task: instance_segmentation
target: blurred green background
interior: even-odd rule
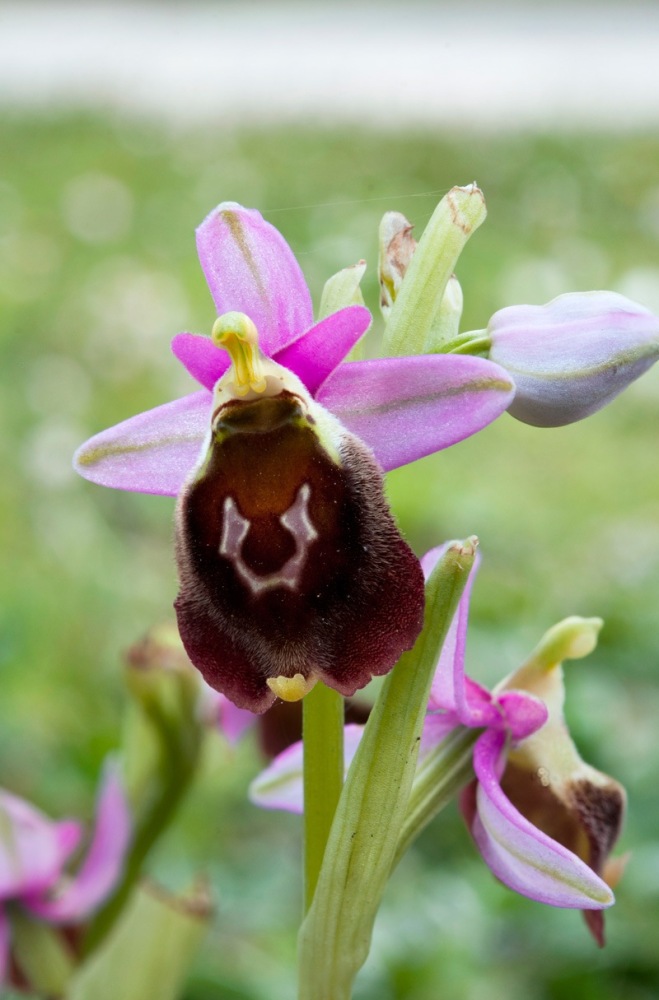
[[[218,201],[230,199],[258,207],[284,234],[300,259],[317,305],[325,278],[364,256],[370,264],[363,291],[376,314],[377,224],[384,210],[399,209],[416,223],[418,236],[444,190],[477,179],[487,198],[490,218],[465,249],[458,272],[465,294],[464,330],[483,327],[494,310],[512,302],[543,302],[563,291],[611,287],[659,311],[659,139],[655,136],[492,136],[274,128],[259,131],[181,130],[123,118],[51,114],[3,116],[0,158],[0,401],[1,669],[0,782],[55,815],[89,815],[100,762],[118,744],[124,703],[120,656],[150,625],[169,617],[177,586],[172,551],[172,500],[104,491],[75,477],[70,457],[79,442],[104,427],[192,389],[192,382],[169,353],[169,339],[181,329],[208,332],[215,314],[194,251],[193,228]],[[388,477],[389,493],[400,524],[418,553],[448,537],[479,534],[484,558],[472,605],[469,670],[486,683],[515,667],[547,627],[568,614],[601,615],[607,621],[596,653],[568,667],[568,715],[584,757],[626,784],[630,794],[629,818],[620,848],[633,856],[607,921],[609,945],[599,953],[574,912],[553,910],[517,897],[492,880],[453,811],[430,827],[391,883],[356,1000],[463,998],[648,1000],[659,994],[656,942],[659,934],[659,722],[659,565],[659,367],[608,408],[579,426],[537,431],[505,416],[477,437]],[[299,823],[294,817],[259,812],[245,801],[245,786],[261,765],[250,739],[232,752],[219,738],[210,747],[205,771],[151,865],[153,875],[174,889],[187,885],[199,870],[209,874],[217,903],[216,921],[190,978],[186,1000],[282,1000],[292,995],[296,920],[299,908]]]

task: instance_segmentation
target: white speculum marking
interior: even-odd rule
[[[260,575],[256,573],[246,564],[242,554],[242,547],[250,528],[250,521],[241,515],[232,497],[225,497],[223,508],[223,522],[219,553],[231,561],[238,575],[249,587],[254,595],[266,590],[279,587],[286,587],[292,590],[297,589],[310,544],[317,538],[318,534],[309,517],[308,506],[311,490],[308,483],[304,483],[299,489],[294,502],[279,518],[281,524],[292,535],[295,542],[295,551],[279,570],[268,574]]]

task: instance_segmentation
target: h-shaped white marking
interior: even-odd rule
[[[276,587],[287,587],[293,591],[297,588],[309,546],[319,536],[309,517],[308,506],[311,490],[308,483],[304,483],[299,489],[294,503],[279,518],[281,524],[290,532],[295,542],[295,552],[280,569],[269,574],[259,575],[247,566],[242,554],[242,547],[252,523],[241,515],[233,498],[229,496],[224,499],[222,533],[218,553],[230,560],[239,576],[250,588],[254,594]]]

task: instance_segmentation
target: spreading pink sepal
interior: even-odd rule
[[[321,387],[317,395],[318,401],[336,414],[345,426],[369,445],[385,471],[396,468],[454,444],[484,428],[506,410],[514,395],[514,387],[509,375],[502,368],[481,358],[453,355],[412,356],[369,360],[341,365]]]
[[[506,739],[506,732],[489,730],[480,736],[475,748],[473,761],[477,782],[474,799],[473,785],[464,797],[463,810],[473,836],[486,863],[501,881],[520,894],[550,905],[569,908],[600,909],[612,905],[614,898],[612,891],[581,859],[533,825],[519,813],[503,792],[500,782]]]
[[[224,202],[217,206],[197,228],[197,248],[201,265],[218,312],[239,311],[250,317],[259,332],[262,349],[270,356],[300,335],[313,321],[311,298],[302,272],[289,246],[279,232],[254,209],[247,209],[233,202]]]
[[[178,494],[185,479],[195,464],[208,429],[212,395],[204,390],[152,409],[122,422],[92,437],[79,448],[74,457],[74,468],[83,477],[98,484],[124,490],[171,496]]]
[[[0,829],[0,899],[20,898],[26,894],[46,891],[57,881],[64,865],[79,842],[82,830],[79,824],[70,820],[54,822],[27,802],[5,791],[0,791],[0,811],[2,822]]]
[[[298,741],[279,754],[251,783],[248,794],[252,803],[266,809],[275,809],[300,814],[304,811],[303,776],[303,743]],[[347,771],[355,755],[364,730],[362,725],[349,724],[344,727],[344,770]]]
[[[43,919],[56,923],[70,923],[79,921],[88,915],[105,899],[119,879],[132,832],[132,824],[125,792],[115,769],[108,766],[99,795],[95,829],[90,848],[80,869],[68,884],[64,882],[53,897],[30,897],[23,899],[26,907]]]

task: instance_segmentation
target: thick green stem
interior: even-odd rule
[[[410,845],[430,820],[452,800],[456,792],[467,783],[473,775],[472,758],[474,744],[482,731],[458,726],[424,758],[417,770],[411,792],[404,821],[398,841],[393,867],[398,863]]]
[[[344,772],[343,747],[344,707],[342,696],[319,681],[303,700],[304,786],[304,907],[305,914],[311,905],[323,859],[327,842],[343,783]]]
[[[450,543],[426,585],[426,624],[413,650],[405,654],[384,681],[353,761],[338,806],[312,904],[299,932],[299,1000],[349,1000],[355,976],[368,955],[373,925],[396,852],[396,848],[407,811],[430,686],[439,654],[475,558],[475,538],[462,543]]]

